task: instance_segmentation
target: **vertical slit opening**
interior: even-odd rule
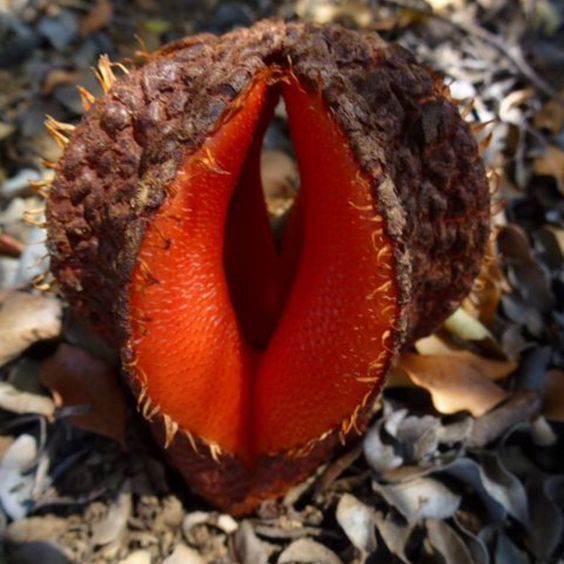
[[[245,341],[257,353],[265,350],[282,314],[295,274],[296,261],[287,261],[285,249],[285,235],[291,220],[293,204],[298,185],[298,172],[293,156],[293,148],[285,120],[285,108],[279,86],[272,86],[269,91],[265,106],[230,201],[226,220],[224,248],[224,267],[231,300]]]

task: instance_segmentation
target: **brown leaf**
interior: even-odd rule
[[[47,71],[43,80],[41,88],[43,95],[49,96],[55,89],[66,84],[75,83],[79,80],[81,75],[78,71],[54,68]]]
[[[559,98],[554,98],[543,105],[541,109],[536,114],[533,121],[534,125],[537,129],[545,129],[557,136],[564,126],[564,106]],[[564,96],[564,91],[562,91],[562,96]]]
[[[55,354],[42,363],[40,374],[41,382],[61,398],[62,406],[90,406],[90,413],[70,416],[70,420],[76,427],[111,437],[123,444],[125,435],[126,411],[126,403],[124,394],[119,384],[118,375],[108,364],[79,348],[66,344],[61,344]]]
[[[536,174],[550,176],[554,177],[557,183],[560,192],[564,194],[564,150],[561,149],[553,145],[549,145],[545,153],[539,157],[535,159],[533,167]]]
[[[25,247],[25,245],[16,239],[6,234],[0,234],[0,256],[16,258],[19,258]]]
[[[547,371],[543,400],[543,414],[549,419],[564,421],[564,371],[556,369]]]
[[[413,382],[430,392],[435,408],[442,413],[450,414],[462,411],[469,411],[475,418],[484,414],[508,397],[508,393],[491,381],[486,374],[484,365],[474,359],[462,358],[450,355],[424,356],[406,352],[400,359],[399,368],[405,370]]]
[[[509,360],[495,360],[484,358],[470,351],[455,348],[436,335],[432,335],[421,339],[415,343],[415,348],[420,355],[433,357],[442,356],[453,357],[469,364],[473,369],[491,380],[503,379],[513,372],[518,366],[516,362]]]
[[[112,4],[107,0],[97,0],[96,4],[93,8],[80,22],[80,36],[84,37],[94,32],[104,28],[110,23],[113,13]]]
[[[8,292],[0,303],[0,366],[14,359],[32,344],[38,341],[57,337],[60,333],[62,324],[61,319],[61,304],[57,299],[20,292]]]

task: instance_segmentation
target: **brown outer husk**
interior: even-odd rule
[[[477,145],[454,105],[444,97],[444,86],[427,70],[416,64],[410,52],[385,42],[376,33],[345,30],[338,26],[268,21],[218,38],[205,34],[166,46],[152,57],[145,66],[119,79],[102,99],[97,101],[76,129],[60,163],[47,208],[48,239],[53,271],[70,303],[88,316],[123,352],[124,364],[131,362],[128,287],[145,229],[167,196],[164,187],[173,181],[183,157],[197,150],[229,108],[230,103],[250,85],[255,74],[273,64],[289,67],[304,86],[320,94],[347,136],[361,170],[371,181],[376,210],[385,218],[385,231],[394,244],[396,281],[399,291],[399,315],[394,328],[393,352],[439,325],[468,292],[479,268],[489,229],[489,192]],[[225,454],[219,464],[193,452],[184,434],[179,432],[168,453],[197,491],[221,507],[238,512],[249,510],[255,501],[282,491],[287,484],[307,476],[338,444],[336,430],[298,462],[281,455],[264,458],[252,478],[237,460]],[[163,425],[157,421],[153,425],[158,434]],[[137,387],[134,374],[129,374],[132,386]]]

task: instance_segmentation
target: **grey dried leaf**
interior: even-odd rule
[[[325,546],[311,539],[303,538],[292,542],[281,554],[278,559],[278,564],[341,564],[343,563],[335,553]]]
[[[62,315],[62,308],[60,303],[57,299],[20,292],[13,292],[0,305],[0,366],[14,359],[33,343],[41,340],[55,338],[60,334],[62,325],[61,319]]]
[[[531,561],[526,553],[517,548],[517,546],[502,532],[498,532],[495,545],[494,560],[495,564],[530,564]]]
[[[546,374],[552,355],[552,351],[551,347],[545,346],[536,346],[527,352],[522,358],[518,369],[515,375],[515,380],[520,388],[542,392],[545,388]]]
[[[447,474],[456,478],[471,488],[480,499],[486,510],[488,515],[488,522],[496,524],[502,523],[506,519],[507,512],[502,503],[497,500],[490,494],[490,490],[495,492],[497,488],[497,484],[492,484],[488,477],[484,473],[482,469],[475,461],[468,458],[459,458],[441,470]]]
[[[204,558],[194,549],[183,543],[178,543],[174,548],[173,552],[163,560],[163,564],[204,564],[205,562]]]
[[[375,531],[375,513],[373,509],[361,502],[354,496],[350,494],[344,494],[339,501],[336,510],[336,517],[337,521],[353,545],[365,555],[371,554],[376,550],[377,546]]]
[[[370,467],[378,473],[383,473],[394,468],[400,467],[403,463],[403,459],[397,455],[393,446],[384,444],[381,439],[382,419],[366,433],[363,442],[363,449],[364,455]]]
[[[376,512],[375,517],[375,521],[378,531],[389,551],[406,564],[410,563],[405,553],[406,547],[414,527],[408,523],[392,508],[385,517],[381,512]]]
[[[29,512],[34,484],[34,475],[28,471],[37,460],[37,442],[31,435],[22,434],[12,443],[5,453],[0,464],[0,503],[10,518],[15,519],[23,519]]]
[[[232,517],[226,514],[221,514],[214,512],[194,511],[186,515],[182,523],[182,530],[185,537],[191,543],[196,544],[193,528],[201,525],[205,525],[214,527],[222,531],[227,534],[232,534],[237,530],[238,524]]]
[[[440,444],[449,445],[449,446],[458,443],[464,443],[468,438],[471,435],[474,423],[474,418],[467,416],[458,421],[444,425],[441,425],[437,430],[437,439]]]
[[[508,265],[508,278],[513,288],[517,289],[525,301],[541,312],[547,313],[554,304],[554,296],[551,290],[548,272],[539,262],[531,251],[527,235],[521,228],[513,224],[502,227],[497,239],[498,247]]]
[[[5,198],[10,199],[12,198],[30,194],[30,182],[40,180],[42,175],[35,169],[29,168],[22,168],[13,176],[3,182],[0,186],[0,195]]]
[[[384,402],[384,412],[383,416],[384,422],[384,428],[387,433],[393,437],[397,438],[398,429],[402,421],[407,417],[408,413],[408,409],[394,409],[391,403],[387,402]]]
[[[522,297],[517,294],[503,294],[501,298],[501,305],[504,313],[510,321],[526,328],[529,333],[535,337],[539,337],[542,333],[544,329],[544,324],[541,313]]]
[[[531,421],[531,437],[534,444],[545,447],[555,445],[558,441],[558,435],[544,416],[540,416]]]
[[[446,522],[434,519],[427,519],[425,523],[428,535],[429,542],[446,564],[475,564],[470,552],[461,537]]]
[[[460,496],[454,493],[436,478],[421,477],[410,481],[396,484],[384,485],[373,481],[372,488],[385,499],[390,506],[394,507],[411,523],[423,518],[442,519],[450,518],[458,508],[461,500]]]
[[[258,539],[249,520],[243,520],[240,524],[238,529],[234,536],[237,560],[244,564],[267,564],[270,551],[267,544]]]
[[[92,527],[92,545],[97,546],[109,544],[118,539],[125,530],[132,510],[132,501],[131,494],[126,491],[122,491],[119,496],[116,502],[111,505],[105,518],[99,522],[95,523]]]
[[[539,561],[548,561],[564,537],[564,476],[540,477],[529,485],[529,498],[531,502],[531,520],[529,528],[529,535],[527,541],[527,545]]]
[[[453,516],[453,519],[458,528],[464,536],[468,549],[472,556],[474,564],[490,564],[490,559],[488,549],[484,541],[462,524],[460,517],[460,512]]]
[[[539,413],[541,406],[541,401],[539,395],[534,392],[526,390],[519,390],[512,395],[508,400],[493,410],[474,420],[473,428],[466,444],[467,448],[477,448],[482,447],[493,441],[499,437],[511,427],[525,421]]]
[[[402,454],[405,461],[409,463],[413,463],[421,461],[435,452],[439,444],[438,437],[438,431],[440,427],[440,420],[436,417],[428,415],[421,417],[411,415],[402,420],[398,427],[396,437],[400,441]]]

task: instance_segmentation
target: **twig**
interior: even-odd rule
[[[471,23],[453,21],[448,17],[437,13],[430,8],[424,8],[415,6],[413,2],[401,0],[382,0],[383,3],[405,9],[427,17],[431,17],[443,22],[464,33],[478,38],[494,47],[504,56],[508,59],[519,72],[536,86],[542,92],[551,97],[559,97],[558,92],[546,81],[541,77],[535,71],[524,58],[518,47],[514,46],[509,46],[504,39],[490,32],[478,25]]]

